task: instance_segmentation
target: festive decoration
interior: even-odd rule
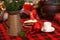
[[[22,37],[25,35],[25,32],[22,32],[18,33],[19,36]]]
[[[30,15],[32,17],[29,17],[33,20],[37,19],[35,20],[37,20],[38,16],[36,10],[37,9],[33,9]]]
[[[19,10],[21,9],[25,1],[23,0],[4,0],[4,3],[6,7],[6,11],[8,12],[8,18],[9,28],[6,30],[8,30],[7,33],[8,31],[8,35],[13,36],[18,36],[18,34],[17,33],[22,31],[23,30],[23,26],[21,22],[20,21],[20,15],[19,17],[20,13],[19,14],[20,11]]]
[[[36,20],[28,20],[23,23],[31,23],[29,22],[33,23],[36,23],[38,21]]]
[[[0,0],[0,22],[4,22],[7,18],[8,15],[5,15],[6,7],[4,4],[4,1]]]
[[[23,5],[23,8],[24,10],[29,10],[27,11],[28,12],[28,11],[31,11],[29,12],[30,13],[30,19],[35,20],[37,18],[37,13],[35,8],[33,6],[32,7],[33,3],[32,3],[32,6],[31,3],[26,3]],[[25,11],[26,12],[26,11]],[[28,13],[27,14],[28,14]]]
[[[31,4],[29,3],[25,3],[23,6],[24,9],[27,10],[31,11],[33,8]]]
[[[35,32],[39,32],[41,29],[41,24],[38,22],[37,21],[33,27],[33,29]]]
[[[0,21],[2,21],[3,14],[6,9],[6,8],[3,1],[0,1]]]
[[[6,8],[7,11],[16,11],[21,9],[25,1],[23,0],[9,0],[11,1],[4,0],[4,1]]]

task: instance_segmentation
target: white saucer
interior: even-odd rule
[[[51,27],[48,31],[47,29],[49,28],[44,29],[43,27],[41,30],[41,31],[46,32],[52,32],[56,29],[53,27]]]

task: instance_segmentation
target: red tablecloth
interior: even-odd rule
[[[39,33],[31,34],[29,33],[25,39],[24,39],[20,37],[19,36],[15,37],[8,36],[8,35],[5,29],[4,28],[3,24],[1,22],[0,25],[0,40],[60,40],[60,26],[54,23],[52,24],[54,28],[55,27],[56,30],[53,32],[47,33],[49,32],[42,32],[40,31]]]
[[[55,14],[55,16],[53,20],[58,23],[60,24],[60,13],[56,13],[58,14]]]

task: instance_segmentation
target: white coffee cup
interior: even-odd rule
[[[46,32],[51,32],[55,30],[54,26],[53,28],[51,22],[44,22],[44,26],[42,27],[41,31]]]

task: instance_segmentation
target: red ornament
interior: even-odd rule
[[[32,10],[32,6],[30,4],[26,4],[22,6],[24,7],[23,8],[26,10],[32,11],[30,10]]]
[[[41,24],[38,22],[34,24],[36,25],[33,26],[34,31],[37,32],[41,30]]]

